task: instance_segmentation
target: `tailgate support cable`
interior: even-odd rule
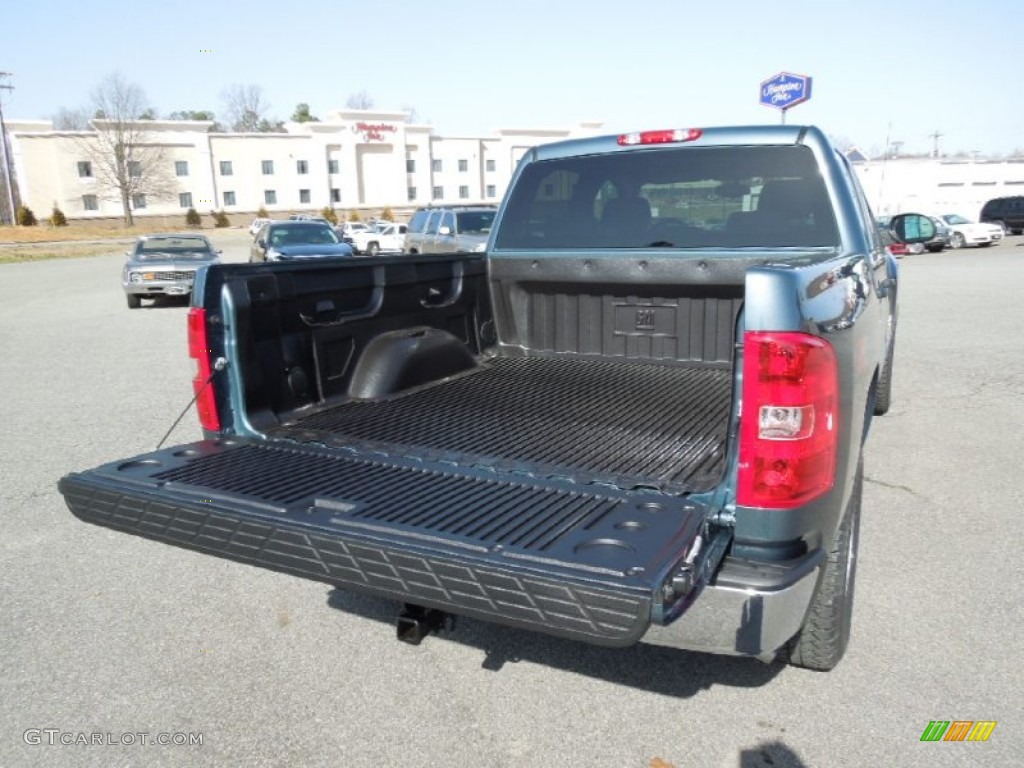
[[[165,442],[190,409],[196,402],[201,394],[211,383],[216,374],[227,367],[227,360],[223,357],[218,357],[213,364],[213,370],[210,375],[194,395],[190,401],[165,434],[158,444],[155,450],[160,450]]]

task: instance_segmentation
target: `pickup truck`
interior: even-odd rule
[[[372,256],[389,253],[397,254],[403,252],[407,228],[406,224],[389,223],[385,222],[371,229],[354,232],[352,236],[352,246],[356,253]]]
[[[196,551],[395,600],[398,638],[414,644],[462,616],[616,648],[642,643],[832,669],[845,652],[850,631],[863,477],[862,453],[873,416],[889,409],[897,315],[897,268],[849,164],[817,127],[786,125],[642,132],[540,145],[524,154],[499,209],[485,253],[211,266],[198,275],[187,323],[202,439],[67,475],[58,484],[72,513],[84,521]],[[889,224],[903,240],[922,243],[935,233],[929,218],[907,213]]]

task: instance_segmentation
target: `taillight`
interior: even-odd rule
[[[737,503],[743,506],[770,508],[792,508],[805,503],[831,490],[834,480],[837,445],[837,398],[838,376],[835,354],[831,346],[819,337],[793,332],[746,332],[744,339],[743,377]]]
[[[618,144],[625,146],[651,144],[674,143],[693,141],[701,137],[702,129],[691,128],[689,129],[674,129],[637,132],[619,135],[617,140]]]
[[[207,331],[206,310],[202,308],[191,308],[188,317],[188,338],[189,354],[196,362],[197,369],[193,382],[193,388],[197,398],[196,402],[200,423],[204,430],[219,432],[221,427],[216,404],[215,394],[211,377],[214,369],[211,363],[211,351],[208,344]]]

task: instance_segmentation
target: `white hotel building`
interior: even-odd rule
[[[145,144],[160,147],[174,188],[157,199],[140,191],[131,202],[135,217],[183,215],[190,207],[205,215],[214,210],[250,216],[262,206],[272,216],[327,207],[340,211],[379,212],[383,207],[406,208],[430,204],[499,203],[516,164],[528,148],[542,143],[597,134],[602,123],[583,123],[567,129],[502,129],[487,137],[442,137],[433,134],[430,126],[410,124],[406,113],[355,110],[329,112],[322,122],[287,123],[282,133],[213,133],[211,122],[157,120],[146,123]],[[70,220],[121,218],[123,208],[115,193],[101,185],[87,146],[95,131],[55,131],[49,121],[8,121],[13,164],[22,203],[43,219],[56,204]]]
[[[519,159],[530,146],[565,139],[602,134],[601,122],[586,122],[564,129],[502,129],[487,137],[445,137],[434,135],[430,126],[409,123],[407,113],[341,109],[327,114],[322,122],[287,123],[283,133],[212,133],[212,123],[203,121],[148,121],[145,142],[161,148],[172,188],[160,198],[141,192],[131,201],[136,218],[180,216],[193,207],[202,215],[222,210],[240,222],[263,206],[271,216],[330,209],[374,215],[387,206],[398,212],[425,204],[499,203]],[[858,160],[853,163],[876,214],[887,215],[910,210],[935,214],[955,212],[976,219],[982,204],[992,197],[1024,193],[1024,158],[996,161],[943,158],[898,158],[885,161]],[[8,121],[12,159],[21,199],[42,220],[56,204],[70,220],[116,220],[122,216],[121,202],[100,184],[86,146],[95,132],[54,131],[50,121]]]

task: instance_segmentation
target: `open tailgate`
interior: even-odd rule
[[[383,454],[366,454],[312,445],[232,439],[208,440],[143,455],[63,477],[58,485],[71,511],[81,520],[185,548],[388,598],[601,645],[622,646],[637,642],[651,623],[652,610],[660,606],[662,585],[699,539],[707,510],[684,498],[654,491],[632,491],[478,467],[459,467]]]

